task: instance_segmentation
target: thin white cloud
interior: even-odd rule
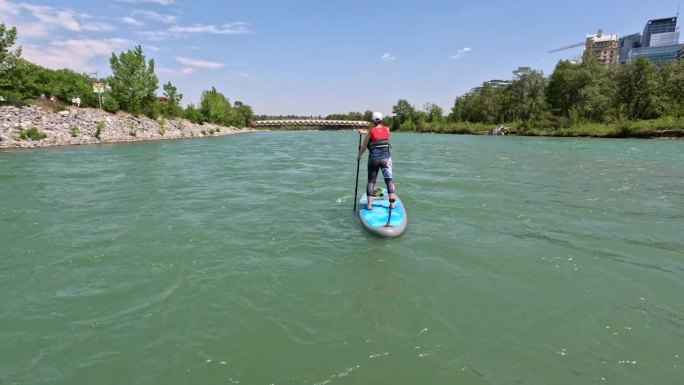
[[[247,27],[249,23],[243,22],[233,22],[220,25],[206,25],[198,24],[190,26],[186,26],[174,25],[165,30],[149,31],[143,31],[141,34],[151,40],[156,41],[164,40],[174,37],[183,37],[184,35],[199,34],[239,35],[251,33]]]
[[[110,31],[115,28],[105,23],[91,22],[92,17],[82,13],[78,13],[72,10],[66,9],[59,9],[48,6],[42,6],[23,3],[19,3],[18,7],[27,11],[44,26],[65,29],[73,32],[92,31]]]
[[[78,39],[60,40],[49,42],[47,46],[30,44],[23,46],[22,56],[29,61],[48,68],[57,69],[68,68],[78,72],[90,71],[95,69],[91,63],[91,60],[97,57],[106,57],[111,56],[112,52],[117,51],[127,46],[129,42],[123,39],[114,38],[101,40],[93,39]]]
[[[176,20],[176,16],[156,12],[147,10],[135,10],[131,13],[136,16],[140,16],[152,20],[168,24],[174,23]]]
[[[202,60],[200,59],[195,59],[186,57],[175,57],[176,61],[187,66],[208,69],[218,69],[223,67],[225,65],[222,63]]]
[[[454,60],[456,60],[463,57],[468,54],[471,50],[472,49],[468,47],[464,47],[464,48],[458,50],[456,54],[449,56],[449,59]]]
[[[237,80],[241,80],[248,81],[255,80],[257,79],[255,75],[249,72],[245,71],[239,71],[234,74],[234,78]]]
[[[174,3],[176,1],[172,0],[116,0],[117,2],[133,4],[156,4],[164,6],[170,5]]]
[[[396,57],[390,53],[388,52],[382,54],[381,59],[384,61],[391,61],[396,59]]]
[[[179,70],[175,69],[171,69],[163,67],[158,67],[154,70],[160,75],[162,75],[172,77],[176,77],[187,76],[193,74],[195,71],[195,69],[190,67],[186,67]]]
[[[11,3],[11,2],[4,0],[0,0],[0,15],[2,15],[3,19],[8,15],[18,15],[20,12],[17,5]]]
[[[40,23],[36,23],[35,20],[25,20],[21,16],[22,10],[19,5],[6,0],[0,0],[0,22],[4,23],[7,28],[17,27],[18,35],[18,39],[21,40],[25,38],[44,37],[49,35],[52,28],[51,26]]]
[[[16,27],[18,34],[18,39],[29,38],[41,38],[46,37],[51,35],[52,27],[40,23],[30,22],[7,22],[8,27]]]
[[[77,32],[80,31],[80,24],[74,19],[74,13],[63,10],[57,10],[51,7],[26,4],[20,4],[20,7],[29,11],[34,18],[46,25],[57,26],[68,30]]]
[[[234,35],[251,33],[247,28],[247,23],[243,22],[233,22],[231,23],[227,23],[219,26],[213,25],[203,25],[199,24],[191,26],[174,26],[169,29],[169,32],[176,33],[196,33],[219,34]]]
[[[252,72],[248,70],[229,70],[220,75],[220,79],[225,79],[231,81],[253,81],[258,80],[258,77]]]
[[[123,17],[122,20],[124,23],[136,26],[142,26],[144,23],[138,20],[131,17]]]
[[[140,33],[151,41],[160,41],[168,38],[171,36],[169,32],[165,31],[144,31]]]
[[[83,25],[83,30],[88,31],[92,31],[96,32],[101,31],[111,31],[115,29],[114,27],[108,24],[102,23],[87,23]]]

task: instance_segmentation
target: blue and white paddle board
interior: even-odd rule
[[[365,193],[360,196],[359,203],[359,215],[362,225],[369,231],[375,235],[382,237],[396,237],[403,233],[407,225],[407,214],[404,205],[395,193],[395,208],[391,209],[391,215],[389,207],[389,198],[387,190],[383,188],[380,196],[373,197],[372,202],[372,210],[366,210],[367,197]]]

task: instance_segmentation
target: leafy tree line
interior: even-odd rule
[[[401,98],[392,109],[393,116],[386,121],[393,130],[409,131],[457,132],[471,124],[490,126],[497,124],[510,124],[518,127],[521,132],[538,128],[560,130],[583,124],[614,124],[664,118],[666,122],[682,121],[684,117],[684,60],[668,61],[657,66],[644,57],[639,58],[617,66],[605,67],[593,59],[587,58],[579,65],[568,61],[560,61],[548,78],[543,76],[542,72],[526,67],[517,68],[508,84],[496,87],[488,82],[455,99],[452,109],[447,115],[437,104],[429,103],[419,109]],[[330,115],[337,119],[369,120],[370,111],[364,113],[354,112],[348,114]]]
[[[684,114],[684,61],[668,61],[656,66],[643,56],[620,65],[605,67],[592,59],[584,60],[580,65],[561,60],[547,79],[538,71],[523,67],[517,69],[510,84],[494,89],[486,84],[478,90],[456,99],[451,115],[452,120],[488,123],[519,122],[522,127],[544,126],[561,128],[580,123],[612,123],[627,120],[634,121],[666,117],[681,118]]]
[[[153,59],[147,60],[140,46],[117,55],[113,53],[110,59],[112,76],[96,79],[82,73],[77,73],[69,69],[51,70],[29,62],[21,58],[21,48],[14,48],[17,32],[16,28],[7,29],[4,23],[0,23],[0,102],[16,103],[35,99],[42,95],[49,97],[54,96],[63,103],[70,103],[73,98],[79,97],[83,107],[100,107],[100,97],[93,92],[92,83],[107,83],[112,89],[102,94],[102,107],[109,112],[124,111],[136,115],[143,114],[154,119],[162,116],[168,118],[184,118],[196,123],[207,122],[225,126],[248,127],[254,118],[253,108],[239,101],[232,102],[214,88],[203,91],[198,107],[191,103],[183,109],[182,101],[183,96],[171,82],[162,85],[164,100],[160,101],[156,94],[159,87],[159,81],[154,72],[155,67]]]

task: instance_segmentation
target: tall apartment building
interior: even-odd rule
[[[587,35],[585,49],[588,53],[590,57],[596,59],[600,64],[607,65],[618,63],[619,56],[618,51],[618,39],[616,34],[611,34],[607,35],[603,34],[603,30],[599,29],[597,34],[593,34]]]

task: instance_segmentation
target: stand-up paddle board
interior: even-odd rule
[[[383,237],[396,237],[403,233],[407,225],[407,214],[404,206],[401,200],[395,194],[395,207],[390,210],[389,206],[390,204],[387,190],[383,188],[379,196],[374,196],[372,200],[372,210],[366,209],[367,197],[365,193],[360,196],[359,203],[359,215],[362,225],[369,231],[375,235]]]

